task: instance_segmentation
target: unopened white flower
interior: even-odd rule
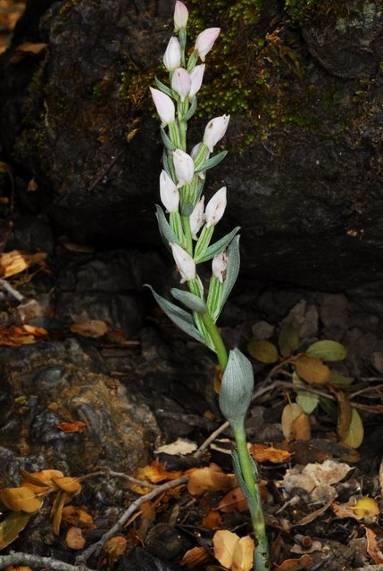
[[[158,114],[164,126],[174,121],[175,119],[175,108],[174,104],[172,100],[169,96],[157,89],[151,87],[150,89],[153,101],[155,105]]]
[[[194,161],[201,147],[201,144],[203,143],[199,143],[195,145],[194,145],[191,151],[191,157],[192,157]]]
[[[189,97],[192,98],[200,89],[202,85],[204,73],[205,71],[205,64],[201,64],[194,67],[190,74],[191,83],[191,87],[189,93]]]
[[[166,171],[162,170],[160,177],[160,194],[161,200],[168,212],[174,212],[178,210],[179,202],[179,192],[175,184]]]
[[[189,94],[191,87],[191,77],[185,68],[179,67],[174,72],[172,76],[171,85],[172,89],[180,96],[183,102]]]
[[[214,257],[212,263],[212,271],[214,276],[218,279],[220,283],[223,283],[225,276],[227,267],[228,257],[226,251],[224,251]]]
[[[178,149],[173,152],[173,159],[175,171],[178,183],[178,187],[180,187],[191,182],[193,178],[194,174],[194,163],[192,157],[183,151]]]
[[[204,195],[197,203],[194,208],[191,214],[189,219],[192,236],[194,240],[197,240],[197,235],[203,225],[205,221],[204,206]]]
[[[199,34],[196,40],[195,45],[195,50],[198,54],[201,60],[204,62],[206,56],[213,46],[220,33],[220,28],[210,28],[206,29]]]
[[[194,261],[190,254],[177,244],[175,243],[170,243],[171,248],[174,259],[182,278],[181,282],[193,280],[196,276],[196,266]]]
[[[224,116],[217,117],[209,121],[205,128],[203,140],[204,144],[208,147],[210,152],[213,152],[214,147],[224,136],[227,130],[230,119],[230,115],[222,115]]]
[[[165,68],[169,71],[173,71],[181,65],[181,49],[179,41],[176,37],[171,37],[169,41],[165,52],[163,57],[163,61]]]
[[[177,0],[175,5],[174,16],[174,24],[175,30],[176,32],[180,30],[181,29],[186,28],[187,23],[189,14],[186,5],[182,2],[178,0]]]
[[[213,196],[208,203],[205,210],[206,222],[207,226],[215,226],[219,221],[222,217],[226,208],[227,203],[226,194],[226,187],[221,187]]]

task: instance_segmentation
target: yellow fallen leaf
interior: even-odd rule
[[[140,480],[146,480],[153,484],[174,480],[179,478],[183,475],[181,471],[167,471],[161,463],[156,461],[151,463],[151,464],[137,470],[136,474],[136,478]]]
[[[289,451],[272,447],[273,446],[267,446],[260,444],[252,444],[250,450],[251,454],[255,460],[259,463],[269,462],[274,463],[283,463],[288,462],[291,458],[291,454]]]
[[[23,477],[22,486],[27,487],[35,492],[40,494],[45,491],[50,491],[56,489],[56,486],[53,481],[54,478],[61,478],[65,476],[61,471],[52,469],[50,470],[43,470],[38,472],[30,473],[24,470],[21,472]]]
[[[109,330],[109,326],[104,321],[100,320],[89,320],[73,323],[70,327],[71,332],[78,334],[82,336],[87,337],[96,338],[104,336]]]
[[[46,266],[47,253],[40,252],[33,254],[17,250],[12,251],[0,254],[0,276],[4,278],[8,278],[24,271],[30,267],[35,265],[39,265],[44,269]]]
[[[233,571],[249,571],[253,569],[254,559],[254,551],[255,547],[254,542],[252,538],[248,536],[239,539],[234,551],[233,559],[231,569]]]
[[[86,541],[84,537],[80,528],[76,527],[70,527],[66,534],[65,540],[66,544],[70,549],[75,550],[81,550],[85,547]]]
[[[371,518],[376,518],[380,513],[380,509],[377,502],[373,498],[367,497],[361,497],[356,503],[353,508],[354,514],[358,519]]]
[[[103,548],[108,557],[109,563],[115,562],[126,552],[128,545],[128,540],[123,536],[119,535],[111,538],[106,542]]]
[[[254,550],[254,541],[248,536],[240,538],[238,535],[227,530],[219,530],[214,535],[213,539],[214,555],[221,565],[233,571],[249,571],[253,568]]]
[[[316,358],[305,355],[301,355],[295,362],[295,368],[297,373],[299,377],[305,381],[310,384],[316,384],[321,385],[326,384],[330,382],[331,373],[329,367],[320,360]]]
[[[351,419],[348,431],[342,440],[342,444],[343,444],[352,448],[359,448],[363,441],[364,435],[364,431],[363,422],[359,413],[354,407],[352,413]]]
[[[288,403],[283,410],[281,421],[283,434],[288,441],[293,440],[303,440],[305,441],[310,440],[311,434],[311,430],[309,416],[305,414],[301,407],[295,403]]]
[[[82,508],[72,505],[68,505],[63,508],[62,513],[62,520],[76,527],[90,528],[94,527],[93,517]]]
[[[5,488],[0,491],[0,500],[9,510],[17,512],[34,513],[40,510],[42,504],[42,500],[36,496],[32,490],[23,486],[22,487],[10,488]]]
[[[60,478],[54,478],[53,481],[56,486],[60,489],[70,494],[76,494],[80,492],[81,490],[81,485],[78,479],[70,477],[64,477]]]
[[[187,485],[189,493],[194,496],[199,496],[206,492],[226,491],[232,488],[236,479],[233,474],[225,474],[217,464],[211,464],[207,467],[199,468],[193,468],[187,471],[186,475],[190,477]]]

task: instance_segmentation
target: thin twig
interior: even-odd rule
[[[72,565],[62,561],[54,559],[50,557],[46,557],[30,554],[18,552],[12,552],[9,554],[0,556],[0,569],[3,569],[9,566],[20,565],[50,569],[57,571],[93,571],[84,565]]]
[[[8,281],[4,279],[0,279],[0,287],[1,287],[5,290],[18,301],[20,302],[24,300],[25,296],[18,292]]]
[[[156,489],[134,501],[123,513],[111,529],[110,529],[96,542],[83,551],[76,559],[76,564],[80,566],[86,563],[89,558],[93,555],[98,555],[105,543],[113,536],[120,531],[129,520],[132,515],[141,505],[167,491],[175,487],[183,485],[188,482],[188,477],[184,476],[176,480],[171,481],[156,487]],[[73,570],[62,570],[65,571],[75,571]]]
[[[139,485],[143,487],[157,490],[158,486],[142,480],[140,480],[124,473],[115,471],[105,468],[85,475],[78,478],[81,481],[97,477],[106,476],[124,479],[131,483]]]

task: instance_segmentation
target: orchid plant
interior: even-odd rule
[[[156,205],[156,215],[161,235],[171,252],[185,288],[172,288],[171,295],[183,308],[161,296],[152,289],[155,299],[166,314],[179,328],[215,352],[223,374],[219,398],[220,409],[232,428],[236,445],[233,455],[235,472],[247,499],[257,543],[253,567],[260,571],[268,571],[270,567],[268,545],[259,489],[257,468],[248,451],[245,429],[245,418],[251,401],[254,383],[252,364],[237,348],[228,353],[216,323],[238,277],[240,262],[238,226],[217,241],[212,242],[215,229],[223,216],[227,205],[227,190],[225,186],[216,191],[205,206],[204,190],[207,171],[220,163],[226,157],[227,151],[213,152],[226,133],[231,118],[227,115],[214,118],[207,123],[202,140],[189,151],[187,140],[188,123],[197,109],[197,95],[203,83],[206,56],[211,50],[220,33],[220,28],[209,28],[199,34],[190,53],[186,50],[188,10],[183,2],[176,0],[174,14],[174,35],[170,38],[163,57],[163,63],[169,75],[169,86],[156,79],[151,91],[152,98],[161,122],[161,135],[164,146],[163,167],[159,182],[162,206]],[[211,261],[211,278],[205,285],[197,272],[199,265]]]

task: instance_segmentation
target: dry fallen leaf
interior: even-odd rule
[[[90,528],[94,527],[93,519],[91,515],[84,509],[77,506],[72,505],[68,505],[63,508],[62,513],[62,520],[76,527],[86,528]]]
[[[193,569],[202,565],[208,562],[210,558],[209,552],[203,547],[195,547],[188,550],[184,555],[181,561],[181,566],[185,567],[188,569]]]
[[[21,473],[23,477],[22,486],[27,487],[32,490],[40,494],[40,496],[43,491],[47,492],[58,489],[53,480],[56,478],[62,478],[65,476],[61,471],[52,469],[48,469],[32,473],[22,470]]]
[[[217,509],[225,513],[230,513],[235,511],[242,512],[247,511],[248,507],[246,498],[243,493],[242,489],[240,487],[236,487],[227,493],[222,499],[219,503]]]
[[[57,423],[57,428],[63,432],[68,433],[74,433],[83,432],[87,429],[87,425],[85,422],[81,421],[74,421],[72,422],[62,422],[58,424]]]
[[[308,441],[311,437],[311,430],[309,416],[305,414],[302,408],[297,403],[289,403],[283,409],[281,421],[283,435],[288,441],[293,440],[299,440]]]
[[[380,510],[376,501],[372,498],[367,497],[363,497],[356,501],[351,498],[347,503],[341,504],[335,503],[331,506],[337,518],[352,518],[358,520],[362,520],[368,523],[373,523],[380,514]]]
[[[189,493],[194,496],[199,496],[206,492],[227,491],[233,487],[235,480],[235,476],[232,474],[225,474],[217,464],[211,464],[207,467],[199,468],[193,468],[187,471],[186,475],[190,477],[187,485]]]
[[[331,374],[329,367],[320,360],[316,358],[305,355],[301,355],[294,363],[298,376],[305,381],[310,384],[324,385],[329,383]]]
[[[0,524],[0,551],[6,547],[16,540],[20,532],[25,528],[29,521],[32,515],[21,512],[15,512],[8,515]]]
[[[181,471],[167,471],[164,467],[160,462],[155,461],[148,465],[142,468],[139,468],[136,473],[136,478],[140,480],[146,480],[153,484],[157,484],[161,482],[171,481],[179,478],[183,475]]]
[[[76,494],[80,492],[81,490],[81,485],[78,479],[77,478],[67,477],[62,477],[60,478],[54,478],[53,481],[56,486],[61,490],[70,494]]]
[[[222,518],[219,512],[211,510],[212,511],[209,511],[207,515],[203,517],[201,524],[202,527],[206,529],[214,530],[219,529],[222,525]]]
[[[104,336],[108,332],[109,326],[104,321],[100,320],[87,320],[73,323],[70,327],[71,332],[86,337],[96,338]]]
[[[307,554],[303,554],[299,559],[290,559],[286,560],[279,565],[275,565],[275,569],[279,571],[296,571],[309,570],[313,564],[313,560],[311,556]]]
[[[25,252],[17,250],[12,251],[0,254],[0,276],[4,278],[8,278],[14,275],[16,275],[35,265],[38,265],[45,270],[46,266],[47,253],[40,252],[33,254],[29,254]]]
[[[43,52],[48,46],[48,44],[44,43],[25,42],[18,45],[13,55],[11,56],[10,61],[13,64],[19,63],[21,61],[28,55],[37,55]]]
[[[370,528],[365,528],[366,533],[367,547],[367,553],[373,560],[376,565],[380,565],[383,564],[383,554],[378,544],[376,533]]]
[[[19,326],[11,326],[7,328],[0,329],[0,346],[19,346],[23,345],[32,344],[36,342],[40,339],[47,337],[48,333],[46,329],[29,325],[23,325]]]
[[[165,445],[161,446],[155,450],[155,453],[164,453],[170,455],[187,455],[193,453],[197,448],[197,444],[189,440],[182,438],[178,438],[176,441]]]
[[[271,446],[267,446],[260,444],[252,444],[250,449],[252,457],[259,463],[269,462],[274,463],[283,463],[288,462],[291,458],[291,454],[289,451],[275,448]]]
[[[221,565],[233,571],[249,571],[253,568],[254,548],[254,541],[248,536],[241,538],[237,535],[227,530],[219,530],[214,535],[213,539],[214,555]]]
[[[109,539],[105,544],[103,549],[107,556],[110,564],[115,562],[127,551],[128,541],[124,536],[118,535]]]
[[[30,488],[22,486],[23,487],[9,488],[3,488],[0,492],[0,500],[9,510],[17,512],[34,513],[40,510],[42,504],[42,500],[36,496],[34,492]]]
[[[58,536],[60,534],[60,530],[62,519],[62,515],[64,506],[68,503],[70,499],[70,495],[63,491],[61,491],[56,494],[52,507],[51,511],[52,521],[52,529],[54,534]]]
[[[70,527],[66,534],[65,540],[66,544],[70,549],[75,550],[81,550],[85,547],[86,541],[84,537],[80,528],[76,527]]]

